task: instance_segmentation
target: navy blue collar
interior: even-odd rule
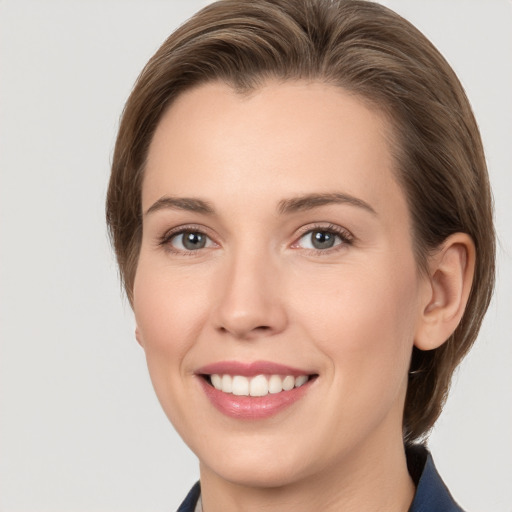
[[[459,507],[452,497],[450,493],[437,471],[431,455],[425,447],[421,445],[415,445],[415,446],[407,448],[406,453],[409,472],[416,485],[416,491],[414,499],[408,512],[463,512],[463,509]]]
[[[436,470],[431,454],[422,446],[418,445],[407,449],[407,461],[409,471],[416,485],[416,493],[409,512],[464,512],[453,499],[447,488]],[[200,485],[198,481],[192,488],[187,496],[176,512],[194,512],[195,507],[200,494]]]

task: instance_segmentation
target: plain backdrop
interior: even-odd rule
[[[174,511],[198,475],[197,462],[172,429],[156,401],[148,376],[142,351],[135,341],[132,312],[122,296],[104,222],[104,198],[118,119],[137,74],[167,35],[207,1],[197,0],[0,0],[0,298],[0,512]],[[512,500],[512,240],[512,2],[505,0],[390,0],[385,3],[413,22],[434,42],[458,73],[472,102],[482,132],[494,191],[497,229],[500,237],[498,283],[495,297],[475,349],[456,374],[450,398],[429,443],[438,467],[454,496],[470,512],[512,512]]]

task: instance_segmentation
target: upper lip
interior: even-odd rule
[[[308,370],[301,369],[273,362],[267,361],[241,362],[237,361],[221,361],[205,365],[198,369],[196,373],[201,375],[224,374],[245,376],[250,377],[263,374],[272,375],[289,375],[297,377],[303,375],[311,375],[315,373]]]

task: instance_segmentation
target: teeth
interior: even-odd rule
[[[249,387],[249,392],[250,396],[266,396],[269,390],[268,381],[264,375],[259,375],[251,379]]]
[[[232,376],[227,374],[222,375],[216,374],[210,375],[211,383],[215,389],[222,391],[225,393],[231,393],[238,396],[249,396],[258,397],[265,396],[270,393],[273,394],[291,390],[295,387],[299,387],[305,384],[309,379],[307,375],[303,375],[296,377],[289,375],[285,376],[275,375],[265,376],[267,375],[260,375],[250,378],[244,376],[236,375]]]
[[[222,378],[221,376],[217,374],[213,374],[212,376],[211,374],[211,382],[214,387],[218,390],[222,390],[223,386],[222,385]]]
[[[282,380],[280,376],[276,375],[272,375],[269,380],[269,392],[273,394],[281,392],[283,388],[282,387]]]
[[[282,383],[283,389],[283,390],[288,391],[294,388],[295,384],[295,378],[292,376],[286,376],[283,380],[283,385]]]
[[[231,376],[226,374],[222,376],[221,383],[221,390],[227,393],[231,393],[232,391],[232,378]]]
[[[236,375],[238,376],[233,376],[232,383],[232,394],[240,396],[249,396],[249,379],[246,377]]]
[[[295,387],[299,387],[306,383],[308,379],[309,378],[305,375],[301,376],[300,376],[295,379]]]

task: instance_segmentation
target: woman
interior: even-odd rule
[[[154,388],[166,414],[200,461],[200,485],[194,487],[179,510],[318,510],[460,511],[439,477],[422,442],[440,414],[453,371],[474,342],[492,292],[494,277],[494,236],[489,185],[480,136],[466,96],[451,68],[424,36],[392,11],[373,3],[357,1],[293,0],[259,1],[225,0],[206,7],[169,37],[143,70],[127,103],[117,139],[107,203],[107,216],[125,288],[136,317],[136,336],[145,353]]]

